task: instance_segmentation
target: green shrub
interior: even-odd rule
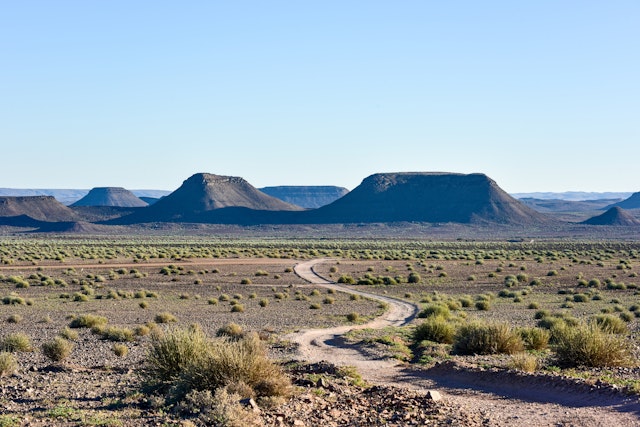
[[[482,311],[486,311],[490,310],[491,306],[490,302],[485,300],[481,300],[483,301],[477,301],[475,305],[476,309]]]
[[[461,306],[467,308],[472,306],[473,305],[473,301],[471,297],[461,297],[459,300]]]
[[[539,303],[535,302],[531,302],[527,307],[529,309],[538,309],[539,307]]]
[[[321,305],[317,303],[314,303],[310,305],[310,309],[321,309]]]
[[[323,299],[323,303],[326,304],[334,304],[335,300],[335,299],[331,297],[327,297]]]
[[[596,367],[604,367],[627,366],[633,363],[632,346],[630,342],[622,336],[604,331],[595,321],[575,327],[560,327],[554,330],[556,356],[560,364],[573,367],[579,366]]]
[[[291,390],[291,384],[280,368],[267,359],[265,350],[256,334],[251,334],[238,340],[231,340],[224,338],[209,339],[200,329],[192,328],[187,330],[181,329],[170,331],[163,336],[154,338],[145,365],[145,375],[149,384],[169,394],[170,400],[179,400],[192,391],[215,391],[228,387],[244,393],[243,397],[275,397],[288,395]]]
[[[71,354],[73,348],[73,344],[63,338],[58,336],[54,338],[54,340],[42,344],[41,349],[42,352],[46,357],[55,362],[58,362],[63,360]]]
[[[351,322],[357,322],[360,318],[360,317],[359,313],[355,312],[351,312],[346,316],[348,321]]]
[[[530,328],[522,328],[517,331],[521,337],[524,345],[527,350],[545,350],[548,346],[550,340],[551,334],[549,330],[535,327]]]
[[[247,278],[243,278],[240,283],[243,285],[248,285],[252,284],[252,281],[251,280]]]
[[[595,323],[598,326],[604,331],[609,333],[618,334],[624,334],[628,333],[628,329],[625,321],[618,317],[612,315],[606,314],[598,315],[591,317],[590,321]]]
[[[354,284],[356,283],[352,276],[346,275],[341,275],[337,282],[343,284]]]
[[[259,302],[260,307],[264,307],[268,306],[269,302],[268,299],[261,299]]]
[[[19,332],[7,335],[0,343],[0,350],[7,352],[28,352],[32,350],[32,346],[30,338],[26,334]]]
[[[452,316],[449,307],[444,304],[428,304],[418,315],[419,318],[440,317],[444,319],[448,319]]]
[[[413,272],[409,274],[407,281],[411,284],[415,284],[420,283],[421,279],[421,276],[417,273]]]
[[[496,354],[501,353],[512,354],[524,350],[524,345],[520,335],[516,332],[506,323],[488,323],[472,322],[459,327],[454,338],[454,352],[460,354]]]
[[[414,341],[418,342],[427,340],[439,343],[444,343],[449,344],[453,343],[456,330],[456,328],[444,318],[440,316],[430,316],[422,323],[417,326],[414,331],[413,336]]]
[[[16,359],[14,355],[8,352],[4,351],[0,351],[0,377],[11,375],[18,369],[18,364]]]
[[[234,304],[231,309],[231,312],[244,312],[245,310],[245,309],[244,305],[237,303],[239,304]]]

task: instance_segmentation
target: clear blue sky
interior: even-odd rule
[[[640,191],[640,0],[434,1],[174,1],[0,0],[0,187],[29,188],[86,188],[108,186],[173,190],[195,172],[242,176],[257,187],[272,185],[339,185],[352,189],[371,173],[401,171],[485,172],[507,191]]]

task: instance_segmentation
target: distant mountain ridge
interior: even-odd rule
[[[345,188],[334,186],[273,186],[260,188],[259,190],[266,194],[292,204],[309,209],[315,209],[329,204],[342,197],[350,191]]]
[[[512,196],[519,199],[528,198],[532,199],[551,200],[549,199],[557,200],[580,201],[607,199],[624,199],[630,196],[633,193],[627,192],[593,192],[571,191],[565,192],[542,192],[520,193],[511,193]]]
[[[0,217],[6,217],[4,218],[26,216],[35,220],[52,222],[69,221],[78,221],[80,218],[73,210],[57,201],[53,196],[38,196],[16,197],[0,197]]]
[[[90,190],[86,189],[27,189],[5,188],[0,188],[0,197],[5,196],[15,197],[38,196],[52,196],[64,205],[70,205],[81,199],[88,194]],[[139,190],[129,190],[138,198],[147,197],[158,199],[171,193],[170,191],[164,190],[156,190],[143,189]]]

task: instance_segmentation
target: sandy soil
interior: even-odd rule
[[[552,380],[545,376],[468,368],[451,363],[441,363],[430,369],[411,368],[395,360],[385,359],[369,359],[355,347],[346,343],[341,336],[355,327],[344,326],[328,329],[311,329],[292,334],[285,338],[298,344],[298,351],[303,358],[313,362],[327,360],[338,365],[355,366],[364,378],[370,383],[422,390],[435,389],[441,393],[449,404],[459,407],[462,412],[481,414],[487,426],[640,426],[640,400],[636,397],[628,397],[608,390],[601,392],[583,389],[560,379]],[[408,323],[416,314],[418,307],[413,304],[393,298],[353,290],[315,274],[314,267],[328,259],[319,259],[298,264],[294,270],[300,277],[315,285],[357,294],[389,304],[390,309],[386,314],[365,325],[359,325],[354,328],[379,328],[390,325],[402,325]]]

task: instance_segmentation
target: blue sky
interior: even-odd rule
[[[86,188],[108,186],[173,190],[195,172],[242,176],[257,187],[272,185],[339,185],[352,189],[371,173],[401,171],[485,172],[507,191],[640,191],[640,24],[640,1],[541,0],[531,1],[134,1],[0,0],[0,146],[1,150],[0,187],[29,188]]]

